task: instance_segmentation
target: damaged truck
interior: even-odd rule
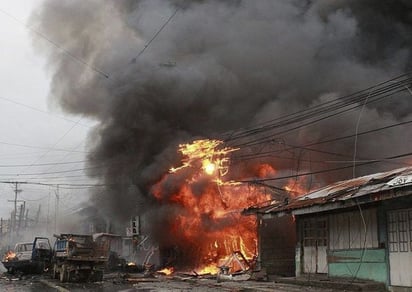
[[[34,242],[24,242],[16,244],[14,249],[7,252],[4,257],[2,263],[7,270],[9,274],[22,273],[41,273],[45,271],[50,267],[52,255],[52,250],[48,238],[42,237],[35,237]]]
[[[58,279],[62,282],[85,281],[102,281],[105,267],[107,260],[108,249],[107,245],[94,242],[92,235],[66,234],[61,234],[59,235],[55,235],[56,239],[53,250],[52,271],[53,278]]]

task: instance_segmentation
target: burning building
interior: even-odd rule
[[[58,1],[47,0],[33,13],[31,25],[59,46],[54,46],[35,35],[34,44],[48,59],[48,68],[52,78],[50,89],[51,101],[69,113],[86,116],[97,121],[97,125],[90,133],[88,143],[88,175],[101,183],[90,199],[105,219],[110,218],[114,231],[122,232],[132,216],[140,215],[146,218],[145,232],[156,242],[176,250],[179,266],[200,268],[217,263],[232,251],[239,250],[249,257],[256,253],[256,222],[250,217],[240,217],[241,209],[273,198],[264,186],[233,183],[237,181],[280,177],[271,187],[283,189],[287,186],[293,195],[316,186],[390,167],[384,163],[374,165],[358,163],[355,174],[348,166],[353,161],[388,157],[407,152],[409,145],[392,142],[410,139],[411,132],[396,126],[382,136],[380,131],[366,133],[373,127],[377,128],[409,121],[412,107],[409,75],[358,91],[411,69],[410,4],[402,0],[392,1],[390,5],[376,1],[254,1],[240,0],[226,1],[174,0]],[[193,147],[200,149],[201,156],[192,155]],[[359,133],[359,139],[354,140],[353,132]],[[299,179],[301,173],[307,174],[303,180]]]

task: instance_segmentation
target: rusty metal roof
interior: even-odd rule
[[[350,200],[359,199],[364,196],[399,188],[403,188],[408,186],[412,186],[412,167],[405,167],[385,172],[377,173],[348,180],[340,181],[311,192],[305,195],[282,202],[274,201],[267,205],[262,207],[251,207],[244,210],[245,214],[257,213],[264,214],[287,212],[293,212],[295,210],[330,204],[335,204],[337,209],[343,203]],[[374,201],[382,200],[382,198],[376,197]]]

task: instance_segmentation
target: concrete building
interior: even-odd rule
[[[284,216],[293,216],[295,220],[295,229],[288,231],[296,234],[295,256],[295,272],[296,276],[308,274],[322,274],[333,277],[344,277],[354,279],[367,279],[383,283],[387,286],[395,287],[412,287],[412,166],[387,172],[370,175],[336,183],[312,192],[298,198],[280,203],[257,208],[250,208],[245,212],[257,214],[261,221],[270,220],[280,220]],[[265,250],[271,243],[267,241],[267,235],[261,235],[260,247],[264,247],[260,252],[265,255]],[[262,256],[262,266],[267,265],[268,258]],[[277,259],[273,256],[269,261],[273,262]],[[277,249],[274,244],[271,249]]]

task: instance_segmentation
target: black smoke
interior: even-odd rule
[[[111,220],[123,222],[135,214],[157,209],[150,193],[151,186],[172,166],[179,165],[179,157],[176,152],[178,143],[202,137],[220,137],[221,133],[245,127],[314,105],[326,100],[353,92],[390,78],[411,69],[412,25],[412,4],[405,0],[390,1],[356,0],[235,1],[97,0],[47,0],[32,14],[32,26],[65,49],[70,55],[34,35],[35,47],[47,56],[49,71],[52,77],[50,99],[69,113],[87,116],[100,122],[89,135],[91,153],[88,158],[90,166],[105,165],[105,167],[89,171],[89,175],[108,185],[106,189],[95,193],[91,199]],[[364,108],[360,130],[409,119],[412,108],[412,97],[406,93]],[[358,111],[281,138],[289,144],[302,144],[338,134],[353,133],[358,116]],[[370,136],[357,142],[359,156],[376,158],[406,152],[406,145],[395,142],[410,138],[409,131],[399,129],[380,135]],[[303,169],[314,170],[319,164],[301,163],[308,160],[321,161],[341,159],[298,150],[290,152],[290,160],[271,158],[284,173],[294,173]],[[332,150],[350,156],[353,152],[353,140],[334,144]],[[346,172],[316,178],[319,184],[348,177]],[[177,9],[176,14],[140,56],[139,53]],[[254,161],[240,162],[244,169]],[[284,146],[277,142],[264,149]],[[330,145],[323,145],[320,150],[331,150]],[[397,166],[384,164],[381,168],[392,168]]]

